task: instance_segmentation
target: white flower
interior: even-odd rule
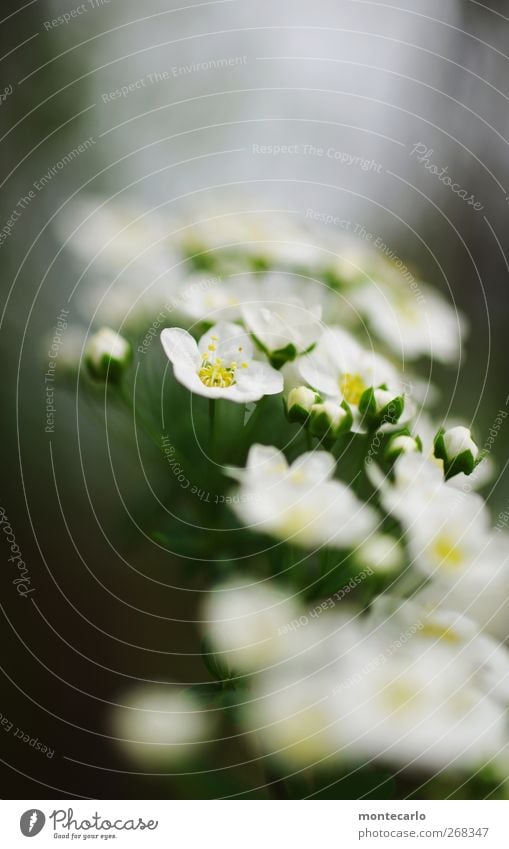
[[[430,594],[425,591],[408,600],[389,595],[379,596],[372,605],[365,626],[373,629],[378,639],[387,637],[393,641],[400,640],[404,634],[407,638],[405,644],[415,652],[425,653],[430,645],[445,645],[450,652],[456,652],[460,662],[469,666],[471,679],[482,691],[506,706],[509,704],[509,648],[481,631],[479,624],[461,613],[433,603]]]
[[[179,291],[178,297],[175,298],[176,306],[176,312],[183,317],[197,321],[206,321],[212,324],[216,324],[220,321],[233,321],[241,318],[241,306],[244,301],[252,297],[253,285],[251,280],[241,280],[223,279],[219,276],[200,274],[196,274],[189,277]]]
[[[243,304],[241,311],[244,323],[274,363],[281,364],[298,356],[315,344],[322,332],[320,293],[320,288],[317,283],[279,274],[269,274],[259,280],[256,292],[250,301]]]
[[[392,765],[399,764],[405,768],[423,768],[433,771],[444,769],[469,769],[481,766],[492,758],[505,738],[505,708],[487,695],[471,681],[471,670],[466,658],[464,664],[457,654],[446,646],[430,644],[425,652],[417,649],[411,640],[406,647],[398,648],[396,641],[368,640],[355,651],[349,653],[336,689],[338,719],[344,734],[344,756],[356,761],[374,758]]]
[[[242,583],[229,583],[217,586],[208,594],[203,613],[203,626],[213,651],[218,652],[218,660],[233,671],[252,671],[262,669],[276,662],[285,650],[286,641],[283,637],[286,626],[297,620],[301,614],[300,606],[296,599],[288,596],[270,584],[258,583],[253,579],[246,578]]]
[[[367,389],[384,385],[393,398],[404,394],[403,385],[395,369],[388,361],[371,351],[363,349],[352,336],[339,328],[328,328],[324,332],[315,349],[299,361],[299,370],[304,380],[322,395],[340,401],[346,401],[353,410],[357,409],[362,396]],[[353,430],[359,429],[358,424]]]
[[[292,217],[269,211],[258,212],[247,209],[248,200],[241,212],[225,207],[218,212],[217,203],[207,209],[200,208],[200,220],[184,233],[184,247],[188,253],[198,253],[204,251],[220,252],[220,262],[230,262],[232,257],[245,266],[280,267],[291,269],[316,268],[324,254],[316,245],[312,234]]]
[[[465,332],[465,322],[462,316],[435,290],[419,281],[412,280],[411,285],[403,279],[390,283],[376,278],[362,286],[351,290],[350,299],[369,323],[379,338],[396,354],[403,360],[414,360],[424,355],[446,363],[454,363],[459,358],[462,338]]]
[[[432,581],[428,583],[418,596],[423,602],[430,604],[439,609],[446,609],[458,611],[476,622],[487,633],[501,641],[506,641],[509,637],[509,540],[506,534],[488,534],[484,533],[480,539],[472,538],[469,533],[466,538],[461,540],[462,550],[468,555],[455,575],[449,571],[444,577],[443,570],[437,570]],[[467,542],[472,543],[469,550]]]
[[[141,208],[128,199],[113,200],[90,196],[85,198],[81,196],[70,204],[56,222],[56,227],[60,240],[65,241],[69,240],[68,244],[79,256],[98,265],[116,270],[125,265],[139,261],[147,275],[151,276],[165,271],[170,263],[169,259],[172,255],[166,241],[170,224],[159,210],[152,211]]]
[[[490,539],[490,517],[484,502],[481,497],[474,493],[462,493],[444,486],[435,493],[427,503],[411,517],[409,513],[406,518],[407,541],[415,567],[425,576],[453,583],[462,572],[466,571],[479,561],[486,561],[489,555],[488,543]]]
[[[325,451],[308,452],[300,456],[290,466],[282,453],[275,448],[254,445],[249,452],[246,470],[234,470],[234,475],[241,478],[241,492],[234,502],[234,508],[243,523],[254,531],[264,532],[291,543],[306,547],[328,545],[337,548],[345,548],[356,544],[376,527],[377,517],[373,509],[356,498],[351,489],[342,483],[332,479],[335,463],[333,457]]]
[[[200,340],[198,344],[188,332],[180,328],[171,328],[163,330],[161,334],[161,341],[166,354],[173,365],[175,378],[193,393],[212,399],[223,398],[239,403],[245,403],[259,400],[265,395],[277,394],[283,391],[283,377],[274,369],[266,363],[253,360],[253,348],[250,338],[238,325],[221,322],[209,330]]]
[[[397,518],[406,526],[412,524],[422,511],[432,500],[438,492],[442,490],[452,498],[456,495],[450,484],[445,482],[442,461],[434,460],[418,452],[402,453],[395,461],[393,469],[393,477],[384,477],[379,469],[372,463],[367,466],[368,473],[374,485],[379,489],[383,506],[389,513]]]
[[[387,534],[380,534],[376,533],[369,536],[361,543],[355,553],[356,562],[364,569],[370,569],[374,572],[381,575],[401,569],[404,563],[404,551],[399,541],[393,537]]]
[[[117,380],[128,365],[131,357],[131,347],[127,340],[108,327],[103,327],[88,340],[85,350],[85,360],[92,376],[98,380]]]
[[[112,732],[122,750],[129,759],[144,768],[170,766],[201,752],[200,745],[207,741],[211,730],[210,713],[201,711],[198,704],[189,692],[178,692],[161,686],[139,685],[127,693],[122,700],[124,704],[115,706],[111,719]]]
[[[275,756],[286,768],[299,769],[312,767],[316,769],[336,766],[341,748],[340,717],[336,712],[336,705],[332,695],[332,680],[326,674],[317,672],[301,675],[298,666],[293,675],[282,674],[279,668],[275,674],[263,675],[256,683],[251,700],[244,712],[243,721],[254,749]],[[316,669],[320,668],[317,656]]]

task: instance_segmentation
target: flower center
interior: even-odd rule
[[[207,350],[201,355],[202,359],[202,363],[197,375],[205,386],[213,388],[227,388],[235,384],[238,365],[237,361],[232,360],[227,365],[223,362],[222,358],[215,356],[217,337],[212,337],[212,341]],[[248,368],[248,362],[241,362],[241,368]],[[241,346],[238,351],[242,351]]]
[[[403,710],[412,711],[414,707],[417,694],[410,685],[402,681],[396,681],[387,686],[383,695],[383,699],[387,706],[392,711]]]
[[[446,536],[441,536],[436,539],[433,545],[433,552],[440,561],[440,565],[451,568],[455,568],[461,565],[464,559],[462,550],[459,547],[454,541]]]
[[[346,373],[340,376],[339,387],[344,398],[349,404],[358,405],[358,404],[363,393],[367,388],[362,378],[359,374]]]
[[[232,386],[235,382],[235,376],[237,367],[237,363],[233,361],[228,365],[223,365],[222,361],[219,357],[214,360],[204,360],[201,367],[198,372],[198,375],[203,384],[208,387],[215,387],[224,388]]]
[[[456,644],[460,642],[460,637],[453,629],[451,626],[447,627],[437,622],[433,622],[428,620],[419,633],[424,636],[433,639],[443,640],[445,642],[452,644]]]

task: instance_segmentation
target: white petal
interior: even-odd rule
[[[257,397],[262,397],[266,395],[278,394],[282,392],[284,387],[284,382],[283,375],[278,371],[266,363],[257,361],[251,361],[246,369],[238,369],[237,374],[237,386],[241,392],[250,385],[254,394],[258,387],[261,394]]]
[[[321,482],[333,476],[335,468],[335,461],[332,455],[325,451],[311,451],[303,454],[296,459],[292,465],[291,470],[293,471],[298,470],[302,471],[310,482]]]
[[[288,467],[286,459],[283,453],[278,449],[273,446],[255,444],[250,448],[247,460],[247,468],[251,471],[270,472],[275,468],[284,472]]]
[[[200,358],[197,344],[193,337],[186,331],[180,328],[166,328],[161,333],[161,342],[167,356],[174,365],[179,364],[196,370],[200,362]]]
[[[214,355],[230,361],[234,360],[239,362],[243,360],[250,360],[253,354],[253,346],[250,337],[241,326],[230,322],[217,322],[200,340],[198,346],[200,353],[206,351],[209,345],[215,345],[216,349]],[[212,338],[217,336],[217,340]]]

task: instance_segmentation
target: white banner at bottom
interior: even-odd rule
[[[79,800],[4,801],[0,802],[3,845],[7,848],[32,845],[38,847],[76,845],[102,845],[151,848],[175,846],[193,849],[254,849],[289,846],[293,849],[309,849],[317,844],[344,849],[356,846],[401,848],[416,847],[466,847],[488,849],[509,846],[508,827],[509,803],[502,801],[365,802],[361,801],[201,801],[157,800],[153,801]]]

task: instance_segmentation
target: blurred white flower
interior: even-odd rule
[[[170,225],[164,214],[157,210],[142,209],[130,199],[114,200],[91,196],[76,198],[56,220],[55,226],[59,240],[67,243],[68,247],[86,261],[92,261],[99,266],[104,266],[116,272],[125,265],[140,259],[146,272],[156,275],[167,269],[174,255],[167,241]]]
[[[487,562],[493,554],[490,531],[490,517],[484,501],[476,493],[461,493],[444,486],[438,489],[427,503],[422,503],[419,508],[414,498],[413,503],[416,512],[412,517],[407,513],[405,525],[407,542],[414,565],[426,577],[448,582],[457,580],[458,576],[478,563],[487,568]]]
[[[425,355],[445,363],[453,363],[458,359],[461,349],[461,341],[465,331],[465,322],[462,316],[435,290],[419,281],[412,288],[402,279],[391,285],[384,281],[375,280],[358,287],[352,288],[350,295],[351,301],[368,322],[378,337],[396,354],[403,360],[413,360]]]
[[[348,486],[332,478],[335,466],[334,458],[325,451],[310,452],[300,455],[290,466],[282,453],[275,448],[255,445],[249,451],[246,471],[234,470],[233,475],[241,479],[240,496],[234,500],[234,508],[242,522],[252,530],[263,532],[294,544],[306,547],[328,545],[337,548],[345,548],[355,545],[376,527],[378,519],[376,513],[370,506],[359,501]]]
[[[466,769],[478,767],[489,761],[498,750],[506,735],[505,708],[470,681],[471,673],[467,658],[464,664],[449,647],[430,644],[426,652],[416,649],[411,639],[406,648],[400,649],[388,640],[368,640],[346,659],[345,667],[336,687],[338,719],[344,734],[344,755],[356,761],[373,758],[407,768],[423,768],[434,771],[442,769]]]
[[[355,559],[359,566],[365,569],[371,569],[374,573],[382,575],[397,571],[402,568],[405,559],[403,548],[399,540],[388,534],[376,533],[369,536],[360,544],[355,553]]]
[[[276,662],[286,650],[286,641],[283,636],[286,626],[300,617],[302,611],[295,597],[288,596],[271,584],[257,582],[246,577],[242,582],[232,582],[217,586],[208,594],[203,613],[203,630],[213,650],[218,653],[218,660],[234,671],[251,671],[263,669]]]
[[[103,327],[88,339],[85,349],[85,361],[93,378],[99,380],[104,380],[108,379],[114,381],[119,379],[129,364],[132,354],[132,350],[128,341],[108,327]]]
[[[185,691],[177,692],[159,685],[138,685],[124,695],[121,705],[114,706],[111,718],[112,733],[124,755],[142,768],[170,767],[200,752],[200,745],[209,740],[212,728],[211,713],[203,712],[190,693]]]
[[[258,266],[291,269],[305,269],[315,267],[323,262],[323,252],[318,247],[311,231],[293,216],[268,210],[259,211],[247,209],[249,202],[245,202],[242,211],[225,208],[218,212],[217,204],[208,208],[200,207],[199,219],[187,228],[182,238],[184,249],[190,254],[212,252],[215,257],[219,254],[221,261],[234,258],[245,266]]]
[[[303,379],[323,396],[341,401],[346,401],[355,412],[363,394],[369,388],[385,385],[392,397],[404,395],[404,386],[395,368],[386,360],[372,351],[363,349],[354,337],[337,327],[325,330],[314,350],[299,361],[299,369]],[[360,428],[354,424],[354,430]]]
[[[470,556],[468,565],[462,564],[455,575],[449,571],[444,581],[443,570],[436,573],[433,580],[428,583],[419,595],[423,603],[429,603],[439,609],[443,608],[460,612],[476,622],[486,633],[503,642],[509,638],[509,539],[506,533],[483,535],[482,542],[468,537],[472,544],[471,549],[467,548],[466,541],[460,540]]]
[[[374,630],[378,639],[390,638],[395,641],[404,633],[412,633],[412,650],[426,652],[429,645],[446,645],[451,652],[456,652],[461,663],[469,666],[470,680],[484,692],[508,707],[509,701],[509,648],[481,631],[480,625],[461,613],[434,605],[425,591],[410,599],[402,599],[392,595],[383,595],[375,599],[365,626]]]
[[[321,287],[314,281],[301,279],[273,273],[260,278],[250,301],[243,304],[241,309],[242,317],[246,326],[272,360],[279,365],[294,359],[314,345],[322,333],[320,293]]]
[[[224,279],[219,276],[200,274],[192,274],[180,288],[176,304],[176,312],[185,318],[197,321],[204,321],[215,324],[221,321],[233,321],[241,318],[241,306],[243,302],[250,299],[253,293],[253,283],[251,279],[234,280],[230,279]]]
[[[367,466],[367,470],[372,482],[379,490],[382,503],[387,512],[399,519],[405,526],[412,524],[429,502],[442,490],[452,498],[456,497],[456,493],[452,489],[450,484],[445,482],[442,461],[436,460],[418,452],[401,453],[395,460],[392,477],[386,476],[372,463]]]
[[[221,322],[210,329],[197,343],[188,332],[180,328],[168,328],[162,331],[161,340],[164,350],[173,365],[175,378],[193,393],[212,399],[223,398],[238,403],[245,403],[259,400],[265,395],[277,394],[283,391],[283,377],[268,364],[253,359],[253,347],[250,338],[239,325]]]

